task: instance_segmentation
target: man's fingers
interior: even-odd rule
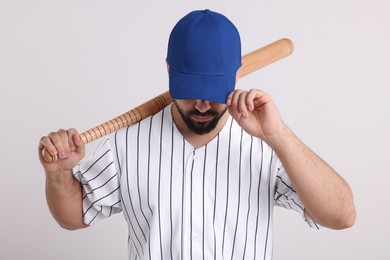
[[[71,151],[75,151],[80,144],[78,142],[78,138],[77,140],[78,134],[78,133],[76,129],[72,128],[68,130],[69,142],[69,146]]]
[[[58,152],[56,148],[53,144],[51,138],[50,140],[49,136],[43,136],[40,140],[39,146],[39,150],[41,150],[45,148],[52,156],[54,156],[58,154]]]
[[[75,151],[76,150],[76,146],[73,140],[72,135],[78,135],[77,131],[74,129],[68,130],[60,129],[56,132],[52,132],[47,135],[49,136],[45,136],[41,138],[39,148],[40,149],[46,148],[47,151],[53,156],[54,156],[58,155],[60,159],[65,159],[69,155],[71,151]]]
[[[239,96],[242,91],[243,90],[236,90],[232,92],[231,92],[229,96],[228,97],[228,104],[231,106],[236,108],[237,110],[238,108],[237,109],[237,104],[239,97]]]
[[[60,142],[57,141],[59,140],[55,140],[59,143],[55,143],[56,147],[58,144],[58,150],[60,158],[61,159],[66,159],[71,150],[70,145],[71,138],[69,138],[69,135],[67,130],[61,129],[57,132],[60,138]]]
[[[250,111],[253,111],[254,107],[254,101],[257,97],[260,94],[255,90],[246,91],[240,90],[235,90],[228,96],[228,100],[227,105],[231,107],[235,113],[239,113],[242,117],[247,117]]]
[[[228,105],[229,112],[233,117],[237,119],[240,115],[238,104],[238,100],[241,92],[241,90],[236,90],[232,92],[231,92],[228,97],[227,102],[227,107]]]
[[[239,94],[238,101],[237,100],[238,104],[237,103],[238,110],[245,119],[248,115],[247,102],[247,93],[249,92],[242,92]]]
[[[83,141],[81,139],[76,129],[72,128],[68,130],[69,136],[70,136],[71,146],[72,151],[75,151],[79,153],[84,153],[85,145]]]
[[[248,110],[251,111],[255,108],[255,100],[264,93],[264,92],[255,89],[251,89],[248,93],[246,98],[246,102]]]

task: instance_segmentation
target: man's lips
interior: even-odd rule
[[[207,122],[213,119],[213,116],[209,115],[208,116],[204,116],[192,115],[193,120],[199,122]]]

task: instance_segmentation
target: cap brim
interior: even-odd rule
[[[182,73],[174,70],[170,69],[169,76],[169,88],[171,96],[175,99],[196,99],[205,100],[218,103],[225,104],[228,94],[233,91],[235,87],[236,76],[236,72],[227,75],[215,76],[202,75]]]

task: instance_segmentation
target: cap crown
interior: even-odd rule
[[[172,31],[169,40],[167,60],[171,68],[179,72],[185,73],[215,76],[222,75],[226,75],[235,72],[241,64],[241,47],[239,34],[235,26],[224,16],[218,13],[206,9],[201,11],[193,11],[181,19],[176,25]]]
[[[171,96],[175,99],[198,99],[207,100],[220,103],[225,103],[227,96],[235,87],[236,77],[236,73],[241,64],[241,48],[240,37],[238,31],[231,21],[221,14],[207,10],[197,11],[191,12],[185,16],[176,24],[169,37],[167,60],[170,69],[169,78],[169,88]]]

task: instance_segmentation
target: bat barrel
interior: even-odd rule
[[[240,78],[272,63],[288,56],[291,55],[294,50],[294,46],[291,40],[285,38],[276,41],[258,49],[247,54],[242,57],[242,65],[238,73]]]

